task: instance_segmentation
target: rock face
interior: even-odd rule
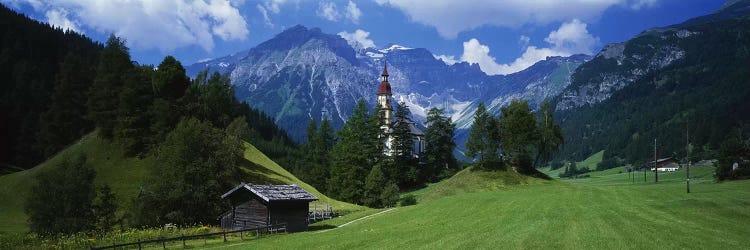
[[[734,18],[742,18],[750,13],[750,1],[744,0],[740,1],[729,1],[719,10],[711,14],[694,18],[679,24],[666,27],[650,29],[623,43],[611,44],[607,45],[590,61],[582,65],[572,76],[572,81],[559,98],[556,106],[556,110],[566,110],[598,103],[607,99],[615,92],[637,81],[647,75],[658,71],[678,62],[686,56],[684,41],[701,35],[700,31],[693,31],[696,27]]]
[[[327,116],[335,127],[341,127],[351,113],[357,101],[363,98],[370,106],[375,107],[375,97],[384,61],[387,61],[395,101],[406,101],[417,123],[423,120],[430,107],[442,108],[458,123],[459,130],[469,129],[475,106],[481,101],[486,102],[494,113],[514,98],[529,99],[534,106],[546,98],[554,97],[570,84],[570,76],[577,67],[591,57],[584,55],[576,55],[569,57],[551,57],[523,71],[505,76],[487,76],[476,64],[460,63],[449,65],[438,59],[428,50],[421,48],[409,48],[392,44],[380,49],[372,48],[353,48],[341,36],[322,33],[319,29],[295,26],[279,34],[275,37],[251,49],[228,56],[187,66],[188,73],[192,76],[205,69],[230,74],[238,98],[274,117],[277,123],[296,139],[303,139],[306,127],[310,119],[320,119]],[[459,135],[459,147],[464,145]]]

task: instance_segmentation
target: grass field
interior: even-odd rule
[[[691,171],[693,177],[692,194],[685,193],[684,171],[662,175],[660,183],[654,184],[652,179],[644,184],[641,174],[635,184],[617,169],[598,173],[590,178],[577,180],[537,181],[524,185],[473,192],[462,192],[433,199],[423,199],[418,205],[403,207],[337,229],[276,236],[251,241],[219,245],[223,248],[235,249],[258,248],[323,248],[346,249],[352,248],[437,249],[450,248],[473,249],[477,248],[548,249],[641,249],[665,248],[716,249],[749,249],[750,221],[750,181],[736,181],[716,184],[712,181],[711,168],[696,168]],[[412,194],[424,196],[436,191],[437,184]],[[487,173],[467,172],[484,177],[459,177],[467,180],[487,179]],[[499,176],[497,180],[504,181],[507,176]]]
[[[121,148],[114,144],[104,141],[93,134],[89,134],[76,143],[49,160],[32,169],[0,176],[0,234],[23,232],[28,231],[27,217],[23,210],[23,203],[28,191],[35,181],[35,176],[40,173],[51,169],[62,160],[63,155],[78,152],[84,152],[87,157],[87,162],[94,166],[97,173],[95,183],[99,185],[106,183],[113,189],[121,208],[126,207],[139,190],[147,173],[147,167],[153,165],[154,157],[146,157],[142,159],[124,157]],[[335,210],[351,211],[366,209],[365,208],[329,198],[311,186],[301,181],[269,158],[249,143],[245,143],[245,150],[244,155],[246,160],[240,168],[244,173],[243,180],[248,183],[267,184],[297,184],[321,199],[316,203],[331,204]]]

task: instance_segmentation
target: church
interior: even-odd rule
[[[392,122],[393,116],[392,118],[393,111],[391,86],[388,80],[389,75],[387,70],[387,66],[384,62],[384,68],[381,76],[382,78],[378,88],[377,99],[380,110],[380,113],[382,136],[388,137],[385,141],[384,154],[388,155],[392,155],[392,148],[391,146],[394,138],[393,133],[393,128],[396,124]],[[417,127],[413,121],[407,120],[409,124],[409,128],[413,137],[413,158],[419,158],[421,154],[425,152],[425,146],[424,133]]]

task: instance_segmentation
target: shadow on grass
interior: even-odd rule
[[[326,230],[336,228],[336,226],[330,225],[312,225],[308,226],[308,231],[315,231]]]

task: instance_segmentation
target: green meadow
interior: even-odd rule
[[[622,167],[589,173],[589,178],[544,180],[517,174],[511,171],[489,171],[470,167],[445,180],[402,195],[414,195],[418,201],[417,205],[384,209],[370,209],[330,199],[298,179],[250,145],[246,143],[245,161],[241,167],[250,183],[297,183],[337,209],[348,211],[343,217],[312,224],[309,232],[274,235],[259,238],[230,235],[227,243],[220,237],[187,241],[189,248],[244,249],[252,248],[271,249],[350,249],[355,248],[378,249],[386,248],[421,249],[620,249],[688,248],[696,249],[750,249],[750,180],[718,183],[713,180],[713,167],[695,167],[691,169],[691,193],[685,193],[685,171],[659,174],[660,183],[654,183],[652,173],[647,173],[645,182],[643,172],[627,173]],[[152,159],[121,158],[119,148],[89,135],[62,153],[79,150],[87,153],[89,162],[96,166],[98,183],[109,183],[127,208],[127,198],[136,193]],[[27,231],[22,205],[24,196],[35,175],[52,167],[60,155],[31,170],[0,176],[0,232],[12,234]],[[128,231],[129,237],[114,235],[106,239],[85,239],[97,245],[141,239],[150,235],[163,235],[161,231]],[[171,242],[167,247],[180,248],[181,242]],[[557,176],[551,170],[541,169],[553,177]],[[598,160],[595,154],[589,161],[592,165]],[[145,248],[158,248],[162,246],[152,245]]]
[[[453,183],[451,179],[412,193],[420,197],[419,205],[401,207],[331,230],[320,230],[216,245],[216,247],[234,249],[259,248],[281,248],[285,249],[318,248],[349,249],[353,248],[428,249],[456,248],[463,249],[489,248],[496,249],[676,249],[680,248],[701,249],[750,249],[750,181],[714,183],[711,168],[692,168],[693,180],[692,193],[685,193],[684,172],[662,174],[660,183],[654,185],[652,175],[647,175],[648,182],[644,183],[642,173],[636,175],[636,183],[619,169],[597,172],[591,178],[574,180],[522,180],[514,185],[497,184],[516,181],[521,177],[505,172],[468,171],[456,176],[474,183]],[[445,192],[450,187],[457,189],[452,193]],[[494,180],[496,185],[487,185]]]

